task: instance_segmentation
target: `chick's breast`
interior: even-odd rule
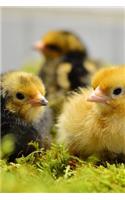
[[[58,130],[59,130],[57,138],[58,143],[64,143],[69,150],[72,154],[77,155],[84,157],[90,155],[94,150],[95,152],[98,144],[98,141],[96,137],[96,133],[95,135],[92,133],[96,131],[98,125],[95,122],[94,116],[95,114],[93,110],[92,104],[87,102],[86,99],[88,95],[89,91],[87,91],[81,94],[77,94],[70,99],[68,103],[64,106],[64,110],[59,118],[58,125]]]

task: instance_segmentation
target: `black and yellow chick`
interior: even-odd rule
[[[50,145],[51,136],[50,138],[50,130],[52,123],[52,119],[51,110],[47,107],[45,108],[48,102],[45,97],[45,88],[41,80],[37,76],[24,72],[20,72],[17,71],[13,72],[9,72],[1,75],[1,134],[2,138],[8,134],[13,134],[15,143],[15,148],[12,154],[10,155],[9,160],[12,161],[16,158],[22,156],[22,155],[26,156],[34,150],[35,147],[27,145],[31,142],[38,142],[40,148],[41,147],[48,148]]]
[[[64,106],[63,111],[59,118],[58,125],[58,131],[57,142],[62,143],[68,148],[70,153],[85,159],[89,156],[95,154],[100,157],[102,161],[117,162],[125,162],[125,65],[117,66],[118,67],[105,68],[101,70],[93,77],[92,82],[92,88],[88,89],[81,89],[80,93],[76,93],[70,97],[68,102]]]
[[[43,36],[42,40],[36,43],[35,48],[36,49],[45,57],[45,61],[40,70],[39,75],[42,79],[46,86],[47,90],[47,96],[51,103],[51,105],[54,110],[54,112],[58,114],[63,103],[67,92],[72,91],[78,88],[79,87],[85,87],[89,85],[90,83],[90,78],[93,73],[97,70],[97,64],[94,63],[89,61],[88,53],[85,46],[80,39],[80,38],[73,33],[68,31],[58,30],[60,31],[53,31],[49,32]]]
[[[45,34],[40,42],[36,43],[35,47],[40,53],[44,55],[45,59],[45,63],[43,65],[39,74],[45,84],[46,84],[48,95],[51,95],[56,92],[65,93],[72,90],[76,89],[81,86],[83,87],[88,85],[90,80],[90,74],[94,72],[96,66],[87,68],[86,65],[88,57],[88,53],[85,46],[82,42],[79,37],[77,37],[74,33],[67,31],[52,31]]]

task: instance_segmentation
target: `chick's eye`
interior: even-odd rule
[[[16,94],[16,98],[20,100],[23,100],[25,97],[22,93],[18,92]]]
[[[113,91],[113,95],[120,95],[122,92],[122,88],[118,87],[120,88],[115,88]]]
[[[54,51],[60,51],[61,53],[61,48],[56,45],[52,44],[49,44],[45,46],[47,47],[47,48]]]

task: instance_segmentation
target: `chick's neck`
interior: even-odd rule
[[[17,104],[17,107],[14,103],[14,105],[9,102],[6,105],[5,109],[10,113],[14,115],[16,117],[21,118],[19,119],[26,121],[24,122],[29,123],[31,124],[35,122],[35,121],[39,121],[40,117],[41,117],[43,112],[44,112],[44,108],[42,106],[34,107],[29,106],[31,105],[18,106]]]

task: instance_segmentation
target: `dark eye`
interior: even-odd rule
[[[118,87],[120,88],[116,88],[113,90],[113,94],[116,95],[120,95],[122,92],[122,88]]]
[[[58,51],[61,52],[62,51],[60,47],[56,45],[52,44],[50,44],[46,45],[47,48],[54,51]]]
[[[16,98],[20,100],[23,100],[25,97],[22,93],[18,92],[16,94]]]

